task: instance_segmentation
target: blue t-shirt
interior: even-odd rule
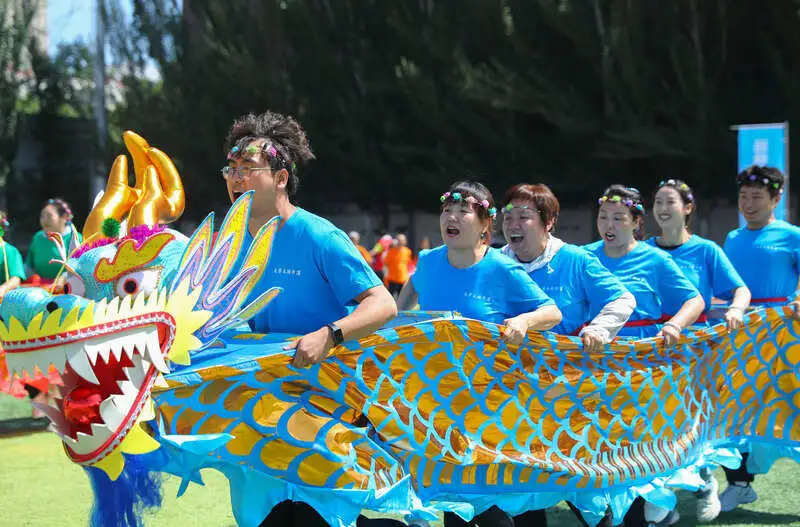
[[[730,300],[732,296],[732,291],[745,285],[743,281],[722,249],[714,242],[693,234],[685,243],[673,248],[664,248],[656,244],[655,237],[648,239],[646,243],[664,251],[671,256],[683,273],[699,291],[705,302],[707,312],[711,307],[711,299],[715,296],[722,299]]]
[[[781,220],[777,220],[760,229],[752,230],[745,227],[734,230],[729,233],[724,245],[725,252],[751,292],[753,305],[784,305],[787,301],[769,302],[759,302],[759,299],[778,298],[787,298],[791,300],[798,287],[798,280],[800,276],[800,228]]]
[[[566,243],[554,256],[548,264],[529,273],[531,277],[547,295],[553,299],[562,313],[562,322],[552,330],[557,333],[570,335],[575,333],[585,324],[589,322],[602,310],[605,305],[627,292],[620,280],[601,264],[597,257],[580,247]]]
[[[534,311],[540,307],[554,303],[527,274],[522,266],[493,248],[489,248],[483,259],[468,268],[462,269],[452,267],[447,258],[447,247],[443,245],[436,248],[420,252],[416,270],[411,279],[418,296],[420,310],[455,311],[468,318],[500,324],[507,318]]]
[[[275,235],[267,267],[252,296],[263,292],[273,287],[279,287],[283,290],[260,312],[251,321],[251,328],[257,332],[273,332],[303,334],[314,331],[347,315],[354,304],[354,299],[370,288],[381,285],[380,281],[364,260],[346,234],[328,221],[298,207]],[[248,231],[244,246],[248,249],[253,239]]]
[[[634,249],[623,257],[611,258],[605,255],[603,240],[584,246],[596,256],[605,267],[621,280],[623,285],[634,295],[637,305],[628,323],[640,320],[658,320],[663,316],[672,316],[678,312],[686,301],[699,295],[698,291],[684,275],[671,257],[665,253],[645,243],[638,243]],[[660,330],[662,325],[656,323],[643,326],[624,326],[617,335],[640,338],[655,336]]]

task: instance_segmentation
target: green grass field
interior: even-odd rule
[[[92,498],[88,481],[81,468],[68,461],[56,436],[46,432],[21,435],[0,437],[0,525],[19,527],[86,526]],[[742,526],[800,526],[800,467],[790,461],[781,461],[769,475],[759,478],[755,485],[760,498],[757,502],[733,513],[724,514],[711,525]],[[166,485],[164,505],[158,512],[147,519],[147,527],[183,525],[225,527],[235,525],[229,502],[227,480],[216,472],[204,470],[205,488],[193,484],[180,500],[175,497],[178,486],[177,479],[169,479]],[[17,401],[0,393],[0,420],[30,416],[30,407],[26,401]],[[689,493],[681,492],[679,508],[682,518],[680,526],[695,526],[695,500]],[[578,525],[566,509],[558,506],[549,516],[550,526],[567,526]],[[720,471],[721,485],[724,479]]]

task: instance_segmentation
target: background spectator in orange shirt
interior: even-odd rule
[[[396,238],[397,244],[389,248],[384,258],[384,264],[387,270],[387,285],[390,293],[396,298],[409,278],[409,268],[412,261],[412,252],[407,246],[407,237],[403,234],[398,234]]]
[[[373,258],[370,252],[364,247],[360,245],[360,234],[356,231],[350,231],[348,234],[349,237],[367,263],[371,266],[373,261]]]

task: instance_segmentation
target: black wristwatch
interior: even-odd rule
[[[334,346],[338,346],[343,343],[344,339],[343,334],[340,328],[334,323],[326,324],[326,326],[329,330],[331,336],[333,340]]]

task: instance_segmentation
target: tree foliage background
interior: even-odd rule
[[[210,210],[228,205],[218,170],[225,160],[221,144],[233,119],[245,112],[270,109],[295,115],[306,128],[318,159],[301,171],[300,203],[323,210],[332,203],[355,200],[364,210],[385,211],[387,203],[434,211],[438,195],[455,179],[478,178],[497,194],[520,180],[548,182],[566,205],[588,204],[606,185],[617,181],[649,191],[663,177],[679,177],[692,182],[701,197],[733,198],[735,139],[730,124],[797,120],[800,98],[800,0],[675,0],[671,2],[632,2],[628,0],[226,0],[133,0],[133,22],[122,17],[117,0],[107,0],[110,45],[117,64],[125,64],[126,102],[113,111],[106,162],[122,150],[121,130],[136,130],[175,158],[187,185],[187,216],[197,219]],[[151,61],[160,69],[160,81],[148,81],[143,74]]]

